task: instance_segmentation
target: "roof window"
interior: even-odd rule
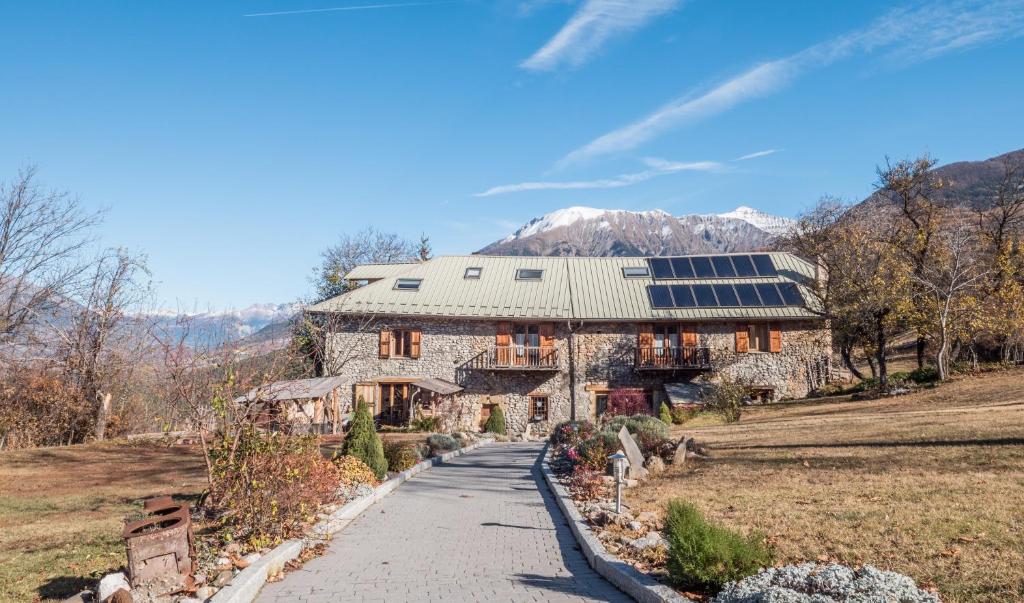
[[[626,278],[635,278],[650,277],[650,271],[647,266],[627,266],[622,268],[623,276]]]
[[[480,279],[482,272],[482,267],[467,267],[464,274],[464,279]]]
[[[418,291],[423,280],[421,279],[398,278],[395,283],[394,288],[396,290]]]
[[[542,280],[544,271],[541,269],[534,269],[522,268],[517,270],[516,276],[516,280],[538,281]]]

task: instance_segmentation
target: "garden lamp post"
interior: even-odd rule
[[[612,461],[614,479],[616,484],[616,500],[615,513],[621,513],[621,502],[622,486],[624,479],[625,469],[628,463],[626,455],[621,451],[607,457]]]

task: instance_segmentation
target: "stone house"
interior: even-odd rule
[[[547,432],[556,421],[597,417],[618,390],[641,393],[653,410],[661,404],[694,403],[695,386],[727,375],[747,385],[753,397],[769,400],[803,397],[829,380],[831,369],[831,334],[807,289],[819,275],[816,266],[786,252],[675,257],[544,257],[444,256],[420,263],[359,266],[346,276],[355,289],[307,309],[326,329],[324,373],[343,379],[342,404],[350,407],[359,398],[371,404],[380,422],[400,424],[419,414],[434,411],[440,402],[465,428],[481,424],[496,405],[502,405],[511,434]]]

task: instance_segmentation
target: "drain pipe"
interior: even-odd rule
[[[570,404],[570,420],[576,421],[577,412],[576,411],[577,404],[576,399],[576,364],[575,359],[576,355],[573,323],[571,320],[567,322],[567,340],[569,356],[568,360],[569,364],[569,382]]]

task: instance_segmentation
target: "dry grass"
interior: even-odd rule
[[[190,448],[143,445],[101,444],[0,453],[0,601],[60,600],[94,584],[96,577],[126,564],[120,533],[125,515],[141,509],[140,500],[158,494],[196,494],[205,486],[205,471],[198,451]]]
[[[675,436],[687,433],[711,446],[713,460],[670,470],[628,493],[633,508],[659,510],[674,496],[692,501],[712,519],[733,527],[764,532],[781,562],[833,559],[850,564],[870,564],[908,574],[922,584],[937,586],[945,602],[989,602],[1024,601],[1024,371],[1018,370],[967,378],[900,398],[860,402],[838,399],[751,409],[736,425],[674,427]]]

